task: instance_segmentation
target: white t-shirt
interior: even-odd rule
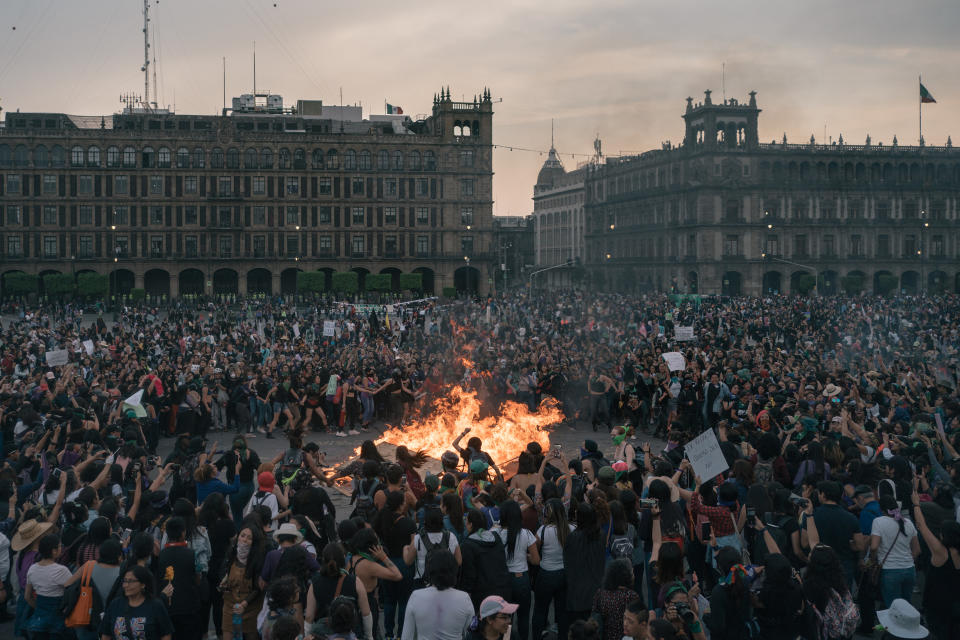
[[[512,558],[510,555],[510,550],[506,548],[509,533],[506,529],[498,528],[494,532],[499,535],[505,546],[505,554],[507,561],[507,570],[511,573],[520,573],[528,571],[527,553],[527,549],[532,545],[536,543],[536,538],[533,533],[526,529],[521,529],[516,539],[514,552]]]
[[[878,550],[877,561],[881,563],[886,555],[886,561],[883,562],[883,569],[906,569],[914,567],[914,560],[911,549],[911,539],[917,536],[917,531],[915,526],[910,520],[904,519],[904,533],[899,535],[899,523],[890,516],[881,516],[873,519],[871,534],[880,537],[880,544]]]
[[[413,591],[408,601],[403,624],[402,640],[459,640],[463,638],[474,615],[474,608],[469,596],[466,592],[453,588],[438,591],[435,587],[431,586]]]
[[[425,564],[427,552],[427,546],[422,542],[420,534],[416,533],[414,540],[414,546],[417,553],[415,578],[422,578],[425,573]],[[448,537],[448,547],[450,552],[455,553],[459,545],[456,536],[451,532],[447,531]],[[428,540],[435,545],[443,539],[444,531],[439,532],[427,532],[426,535]]]
[[[56,563],[48,565],[42,565],[35,563],[29,569],[27,575],[27,583],[31,584],[36,595],[51,597],[61,597],[65,590],[64,584],[71,578],[72,574],[66,566]]]
[[[560,544],[557,533],[557,529],[555,525],[547,525],[539,527],[538,534],[542,542],[540,569],[551,571],[556,571],[564,568],[563,557],[563,548]],[[575,527],[569,524],[569,531],[573,531]]]
[[[243,514],[244,516],[248,515],[254,506],[265,506],[269,508],[271,512],[271,518],[274,520],[279,512],[279,505],[276,497],[272,492],[265,495],[257,495],[261,493],[258,491],[253,494],[244,509]],[[268,527],[273,528],[273,523],[270,523]]]

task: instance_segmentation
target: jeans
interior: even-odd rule
[[[538,574],[534,588],[534,603],[532,621],[533,640],[539,640],[543,631],[547,629],[549,608],[553,601],[555,619],[558,629],[558,638],[567,638],[566,601],[566,578],[564,569],[554,570],[545,570],[541,569]]]
[[[889,608],[895,599],[900,598],[910,602],[912,598],[916,577],[916,571],[914,567],[903,569],[883,569],[881,572],[881,579],[880,584],[882,597],[886,607]]]
[[[521,640],[527,640],[529,635],[530,623],[531,588],[530,583],[529,572],[523,572],[520,576],[511,573],[510,577],[511,587],[511,597],[508,601],[519,605],[516,615],[517,620],[514,628],[516,632],[516,636]]]
[[[384,619],[383,624],[386,638],[394,637],[394,628],[398,636],[402,630],[407,601],[412,592],[414,567],[406,565],[402,557],[395,557],[390,560],[398,567],[403,577],[400,581],[380,580],[380,588]]]
[[[361,395],[361,401],[363,408],[362,423],[365,424],[369,423],[373,419],[375,408],[375,404],[372,396],[365,393]]]

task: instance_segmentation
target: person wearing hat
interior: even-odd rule
[[[466,636],[466,640],[502,640],[507,638],[513,615],[518,610],[518,605],[509,603],[501,597],[496,595],[491,595],[481,602],[478,613]]]
[[[315,557],[310,555],[302,545],[303,535],[295,523],[289,522],[282,525],[272,534],[279,547],[271,551],[265,557],[259,583],[261,590],[265,590],[267,586],[273,579],[290,572],[283,569],[285,568],[295,567],[301,564],[312,572],[318,571],[320,567]]]
[[[31,566],[39,559],[37,547],[42,536],[48,532],[54,525],[49,522],[43,522],[33,519],[22,521],[10,543],[10,549],[15,553],[20,553],[16,567],[16,577],[19,583],[19,593],[25,593],[28,572]],[[14,633],[16,637],[22,636],[21,630],[27,622],[31,612],[31,608],[25,598],[18,598],[17,605]]]
[[[275,479],[273,473],[269,471],[262,471],[257,475],[258,489],[251,497],[243,511],[244,518],[256,507],[264,507],[270,510],[270,520],[267,524],[269,529],[273,527],[273,522],[277,520],[279,512],[279,504],[276,487]]]
[[[921,624],[921,614],[906,600],[898,598],[893,601],[888,609],[879,611],[877,615],[884,630],[883,640],[914,640],[927,638],[930,632]]]

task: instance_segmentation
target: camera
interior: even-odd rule
[[[689,603],[682,601],[680,601],[673,604],[677,613],[686,624],[693,624],[696,619],[696,615],[690,607]]]
[[[642,509],[648,509],[653,508],[658,506],[658,500],[651,498],[640,498],[639,501],[639,507]]]
[[[801,508],[806,508],[808,504],[808,500],[799,496],[791,495],[789,499],[793,504],[795,504]]]

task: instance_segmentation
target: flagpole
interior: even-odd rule
[[[920,87],[922,87],[922,79],[920,74],[918,74],[918,131],[919,135],[918,144],[922,144],[922,106],[923,102]]]

